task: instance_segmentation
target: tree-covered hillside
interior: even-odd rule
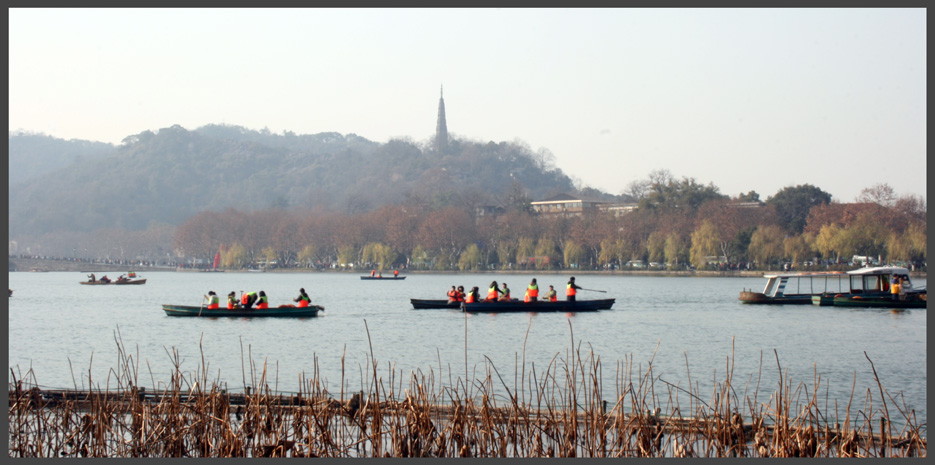
[[[428,206],[461,205],[496,205],[506,207],[561,192],[575,192],[571,180],[551,163],[550,153],[536,153],[520,142],[484,143],[460,140],[451,141],[453,149],[442,155],[406,139],[377,143],[353,134],[322,133],[313,135],[277,134],[234,126],[210,125],[190,131],[178,126],[127,136],[117,148],[104,144],[46,138],[46,144],[30,143],[11,133],[11,179],[24,180],[10,183],[10,238],[57,232],[86,232],[108,228],[140,230],[159,224],[178,225],[199,212],[235,208],[247,211],[270,208],[324,208],[346,213],[369,211],[384,205],[415,201]],[[60,154],[57,162],[28,170],[12,162],[36,157],[39,149]],[[81,153],[79,146],[97,149]]]

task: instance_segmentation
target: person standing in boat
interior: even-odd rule
[[[210,310],[219,309],[219,298],[213,290],[210,290],[205,297],[208,301],[207,309]]]
[[[292,301],[297,302],[297,307],[308,307],[310,303],[310,298],[303,287],[299,289],[300,295]]]
[[[893,275],[890,284],[889,289],[891,296],[892,300],[898,300],[900,291],[900,280],[897,275]]]
[[[394,278],[398,278],[399,272],[398,268],[397,270],[396,268],[394,271]]]
[[[575,284],[575,277],[571,277],[566,286],[566,301],[576,301],[576,291],[581,288]]]
[[[259,296],[258,300],[257,309],[268,309],[268,299],[264,291],[262,290],[260,291],[259,292]]]
[[[546,296],[548,300],[552,302],[556,302],[557,300],[557,293],[555,290],[553,285],[549,285],[549,289]]]
[[[533,278],[527,288],[526,293],[524,299],[525,302],[537,302],[539,289],[537,283],[537,279]]]

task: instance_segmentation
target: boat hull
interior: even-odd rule
[[[407,278],[404,276],[393,276],[387,277],[365,276],[360,276],[361,281],[362,280],[403,280]]]
[[[204,307],[196,306],[170,305],[163,304],[162,308],[168,316],[187,317],[245,317],[249,318],[258,317],[316,317],[324,308],[317,305],[312,305],[308,307],[272,307],[265,309],[252,308],[250,309],[232,309],[222,308],[210,310]]]
[[[488,313],[538,312],[585,312],[611,309],[616,299],[598,299],[596,300],[564,301],[555,301],[557,302],[546,301],[526,302],[515,300],[508,302],[487,302],[465,303],[463,306],[463,311],[471,313],[477,313],[481,312]]]
[[[742,303],[749,304],[813,304],[812,295],[789,295],[773,297],[767,296],[763,293],[747,291],[742,291],[740,294],[739,299]]]
[[[123,281],[116,281],[116,280],[108,282],[94,281],[95,282],[83,281],[79,284],[86,285],[140,285],[146,283],[146,277],[141,279],[131,279]]]
[[[461,302],[453,302],[449,303],[447,299],[410,299],[412,305],[414,309],[442,309],[446,308],[453,309],[460,309],[461,305]]]
[[[883,295],[871,296],[849,295],[841,295],[833,297],[833,305],[842,307],[885,308],[927,308],[927,301],[924,294],[907,296],[905,300],[893,299],[892,297]]]

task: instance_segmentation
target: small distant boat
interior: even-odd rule
[[[316,305],[311,305],[307,307],[284,306],[276,307],[271,307],[264,309],[253,308],[249,309],[228,309],[224,307],[216,309],[208,309],[203,306],[195,306],[173,305],[163,304],[162,308],[168,316],[191,317],[307,317],[316,317],[320,311],[324,311],[324,307]]]
[[[366,276],[360,276],[361,281],[362,280],[403,280],[407,278],[404,276],[389,276],[385,277],[379,276],[372,276],[368,275]]]
[[[120,279],[105,281],[98,280],[92,281],[83,281],[79,284],[86,285],[120,285],[139,284],[137,285],[145,284],[147,280],[146,278],[141,278],[139,279],[126,279],[120,280]]]
[[[584,312],[610,309],[615,302],[615,298],[604,299],[569,301],[546,301],[526,302],[516,299],[508,301],[464,303],[462,309],[466,312],[472,313],[476,312],[495,313],[530,312]]]

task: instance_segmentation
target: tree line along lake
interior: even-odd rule
[[[375,361],[382,380],[405,379],[412,373],[430,373],[444,383],[484,377],[484,367],[491,363],[510,386],[530,369],[542,370],[581,349],[600,358],[604,397],[612,401],[628,381],[622,373],[648,374],[658,381],[707,393],[732,370],[733,388],[742,396],[761,390],[759,401],[768,403],[781,378],[803,386],[802,397],[819,393],[831,415],[843,416],[849,402],[862,409],[869,395],[881,406],[875,371],[887,393],[906,403],[922,425],[926,420],[926,310],[854,309],[810,306],[758,306],[741,304],[737,299],[741,289],[763,289],[762,277],[706,277],[579,274],[578,285],[603,292],[579,291],[578,299],[612,297],[617,301],[611,310],[588,313],[465,314],[455,310],[413,310],[409,298],[442,299],[453,284],[486,289],[491,281],[506,282],[518,297],[534,276],[542,290],[553,284],[562,298],[569,274],[539,273],[408,274],[405,281],[361,281],[358,273],[197,273],[138,271],[148,282],[137,286],[81,286],[86,277],[82,272],[9,273],[9,367],[17,379],[30,378],[43,388],[104,387],[115,378],[119,342],[136,361],[141,385],[157,389],[168,381],[176,361],[183,372],[205,371],[209,379],[222,383],[232,392],[241,391],[265,368],[269,387],[285,392],[299,391],[300,378],[316,371],[332,393],[368,390],[366,373]],[[326,308],[318,317],[305,319],[175,318],[164,315],[161,304],[199,305],[210,289],[222,297],[232,292],[265,290],[272,306],[289,303],[305,287],[314,303]],[[916,286],[925,286],[926,279],[914,277]]]

